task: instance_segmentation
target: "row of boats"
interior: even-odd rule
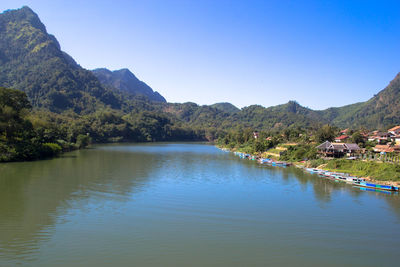
[[[254,160],[261,164],[265,164],[273,166],[285,167],[290,165],[292,164],[287,162],[281,161],[277,161],[267,158],[265,158],[257,157],[253,155],[240,152],[234,152],[234,154],[244,159]]]
[[[306,171],[310,173],[319,175],[321,177],[348,183],[358,187],[363,188],[378,190],[391,191],[399,191],[399,187],[388,185],[381,185],[368,182],[365,178],[361,178],[344,173],[334,172],[313,168],[306,168],[302,166],[296,166],[297,167],[302,168]],[[282,167],[286,167],[292,164],[287,162],[281,161],[277,161],[267,158],[263,158],[257,157],[253,155],[240,152],[234,152],[235,155],[243,159],[254,160],[261,164],[266,164],[271,166]]]
[[[365,178],[361,178],[353,176],[351,176],[345,173],[342,173],[332,172],[320,169],[312,168],[304,168],[307,172],[319,175],[319,176],[331,179],[345,182],[356,186],[361,187],[379,190],[392,191],[399,191],[399,187],[397,187],[390,185],[381,185],[368,182],[367,182]]]

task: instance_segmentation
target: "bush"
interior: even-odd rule
[[[62,150],[61,146],[55,143],[44,143],[42,145],[40,153],[42,157],[51,157],[56,156],[60,154]]]
[[[5,162],[14,160],[16,157],[17,153],[13,147],[7,146],[1,143],[0,144],[0,162]]]
[[[282,160],[293,161],[316,159],[317,157],[317,153],[315,147],[311,145],[305,144],[302,145],[292,146],[287,147],[289,148],[281,154],[281,158]]]
[[[317,159],[309,161],[308,166],[308,167],[313,168],[315,168],[321,165],[326,163],[327,162],[323,159]]]
[[[76,145],[80,148],[84,148],[88,146],[91,142],[91,138],[87,135],[85,135],[81,134],[77,136],[77,138]]]

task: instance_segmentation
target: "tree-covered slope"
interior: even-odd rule
[[[45,27],[37,15],[27,6],[20,9],[7,11],[0,14],[0,86],[22,90],[26,92],[34,107],[42,107],[56,112],[60,112],[67,109],[72,109],[77,112],[93,111],[97,108],[109,105],[115,108],[120,108],[121,102],[115,94],[104,88],[93,74],[77,65],[73,59],[61,50],[59,44],[54,36],[48,34]]]
[[[304,107],[293,101],[289,101],[288,103],[276,106],[266,108],[258,105],[253,105],[242,109],[237,115],[237,120],[243,122],[246,126],[255,128],[260,130],[263,129],[272,129],[277,130],[290,127],[290,128],[301,127],[315,127],[325,122],[319,114],[312,110]]]
[[[235,113],[240,111],[241,110],[232,104],[227,102],[219,102],[221,103],[216,103],[211,105],[211,107],[212,107],[227,113]]]
[[[209,106],[205,105],[201,106],[191,102],[180,104],[168,104],[164,106],[163,111],[170,114],[194,127],[198,126],[205,127],[213,127],[223,130],[241,127],[247,128],[251,128],[255,130],[280,130],[286,128],[305,127],[314,128],[327,122],[316,112],[304,107],[293,101],[291,101],[286,104],[276,106],[267,108],[259,105],[255,105],[249,106],[235,112],[229,110],[223,110],[219,107],[214,105]]]
[[[392,125],[400,124],[400,72],[389,84],[387,87],[367,101],[353,104],[337,108],[330,108],[319,113],[324,119],[340,127],[347,127],[356,128],[363,127],[372,129],[375,128],[385,128]]]
[[[137,78],[130,70],[126,69],[111,71],[105,68],[100,68],[92,71],[102,84],[108,87],[115,88],[122,91],[126,92],[134,96],[143,96],[151,101],[166,102],[165,98],[158,93],[157,91],[153,91],[153,89],[145,83]]]
[[[314,128],[327,123],[342,127],[352,127],[381,128],[400,123],[400,79],[399,75],[382,91],[366,102],[318,111],[311,110],[292,101],[285,104],[266,108],[258,105],[254,105],[240,109],[229,103],[217,103],[213,105],[199,105],[190,102],[181,104],[175,103],[166,103],[164,98],[126,69],[111,72],[106,69],[98,69],[91,72],[80,67],[73,58],[61,50],[59,44],[53,35],[49,35],[37,15],[28,6],[17,10],[6,11],[0,15],[0,86],[17,89],[25,91],[33,107],[60,113],[69,109],[79,114],[92,114],[112,109],[117,115],[116,121],[123,119],[141,125],[141,135],[146,136],[144,127],[152,127],[166,120],[168,127],[162,130],[167,132],[176,126],[185,129],[193,129],[213,132],[242,127],[247,127],[257,130],[277,130],[301,127]],[[160,140],[167,137],[157,130],[152,134],[155,138],[145,137],[149,140]],[[107,138],[97,140],[109,140],[113,134],[106,133]],[[123,140],[138,139],[128,135]],[[104,124],[99,124],[99,130]],[[146,124],[142,121],[152,122]]]

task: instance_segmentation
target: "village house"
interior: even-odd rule
[[[377,145],[372,149],[377,153],[385,153],[400,152],[400,146],[383,145]]]
[[[371,135],[368,137],[368,141],[375,141],[379,144],[386,143],[387,141],[391,141],[391,139],[393,135],[392,133],[388,133],[376,131],[373,132],[369,134]]]
[[[375,141],[379,144],[385,144],[388,142],[395,142],[396,144],[400,144],[400,126],[396,126],[394,127],[387,130],[389,131],[385,132],[380,132],[377,130],[373,131],[368,134],[368,141]]]
[[[389,145],[376,145],[373,149],[374,152],[381,153],[387,153],[394,152],[394,148],[393,148]]]
[[[345,156],[354,156],[360,153],[361,149],[360,148],[357,144],[351,143],[332,143],[328,141],[327,141],[316,147],[318,151],[319,154],[325,157],[332,157],[339,158]]]
[[[341,135],[337,137],[336,137],[334,141],[338,143],[342,143],[347,141],[347,139],[348,141],[350,137],[348,135],[342,134],[344,135]]]
[[[388,130],[388,133],[393,134],[391,135],[396,136],[400,135],[400,126],[396,126]]]

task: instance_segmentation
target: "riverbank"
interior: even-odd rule
[[[64,153],[86,148],[90,145],[91,141],[90,137],[86,135],[79,135],[75,143],[67,142],[63,140],[57,140],[57,142],[47,142],[43,143],[36,141],[27,141],[17,142],[13,144],[8,144],[0,143],[0,163],[17,162],[32,161],[48,159],[54,158],[59,156]]]
[[[355,160],[341,159],[332,159],[330,160],[320,160],[308,161],[304,162],[306,167],[314,167],[318,169],[322,169],[328,171],[345,173],[354,176],[361,177],[371,182],[387,185],[400,186],[400,165],[393,163],[387,163],[372,161]]]
[[[304,168],[315,168],[321,170],[340,173],[365,179],[367,181],[382,185],[400,186],[400,165],[392,163],[384,163],[364,161],[358,160],[336,159],[325,160],[321,159],[316,160],[302,161],[301,162],[293,161],[284,162],[294,166]],[[217,147],[226,151],[246,153],[235,149],[230,149],[219,146]],[[255,154],[245,153],[251,155],[251,157],[260,159],[264,158],[262,153]],[[279,161],[279,157],[274,157],[272,160]]]

